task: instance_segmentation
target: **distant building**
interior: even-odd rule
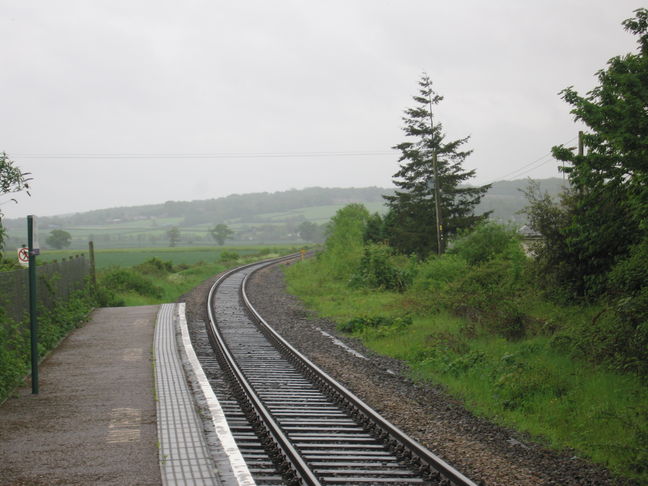
[[[539,233],[530,228],[528,225],[523,225],[518,231],[522,238],[522,245],[525,252],[528,256],[534,256],[533,247],[541,244],[543,240],[543,236]]]

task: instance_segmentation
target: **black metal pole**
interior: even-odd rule
[[[34,216],[27,216],[28,226],[29,275],[29,296],[30,318],[31,348],[31,372],[32,394],[39,394],[39,386],[38,363],[39,359],[38,346],[38,329],[37,316],[36,293],[36,254],[34,250]]]
[[[94,245],[93,241],[89,241],[88,245],[89,245],[90,270],[91,283],[93,292],[96,293],[97,289],[96,273],[95,258]]]

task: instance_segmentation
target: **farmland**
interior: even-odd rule
[[[129,267],[140,264],[153,258],[170,262],[174,265],[194,265],[201,262],[208,263],[213,263],[221,260],[223,253],[235,253],[243,257],[267,251],[279,253],[290,251],[293,247],[286,245],[257,246],[192,247],[156,248],[135,248],[95,249],[96,269],[101,270],[116,266],[123,267]],[[43,250],[37,261],[44,263],[52,261],[65,259],[80,254],[81,250]],[[83,252],[87,255],[87,251]]]
[[[168,231],[174,227],[180,232],[177,246],[201,248],[215,244],[209,231],[217,224],[226,224],[233,232],[227,243],[231,245],[300,245],[305,243],[300,234],[300,225],[306,222],[318,225],[320,237],[311,239],[318,242],[323,241],[323,228],[337,211],[351,202],[363,203],[370,213],[384,213],[386,209],[383,195],[391,192],[390,188],[312,188],[302,190],[229,196],[217,199],[198,201],[171,201],[155,205],[111,208],[59,216],[39,217],[40,242],[42,249],[47,246],[47,238],[52,230],[65,230],[71,236],[70,247],[76,253],[86,249],[89,241],[93,241],[98,249],[136,248],[146,251],[170,246]],[[526,204],[520,189],[528,185],[528,180],[495,182],[478,211],[492,211],[491,220],[521,224],[523,220],[518,212]],[[7,248],[19,246],[26,241],[26,225],[23,219],[5,219],[3,223],[8,233]],[[542,186],[552,194],[557,193],[563,181],[556,179],[542,180]]]

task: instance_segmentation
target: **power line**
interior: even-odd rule
[[[303,152],[232,152],[210,153],[21,153],[13,154],[13,157],[25,159],[236,159],[293,158],[355,157],[386,156],[394,156],[394,151],[364,150],[357,151]],[[519,177],[533,171],[551,161],[551,151],[509,173],[493,179],[489,183],[515,176]],[[579,137],[574,137],[562,144],[567,145]]]
[[[309,158],[332,157],[357,157],[393,155],[393,152],[379,151],[337,151],[335,152],[253,152],[247,153],[243,152],[221,153],[35,153],[13,154],[14,157],[28,159],[217,159],[240,158]]]
[[[546,158],[552,156],[552,152],[549,152],[531,162],[528,163],[509,173],[499,177],[491,180],[489,184],[493,182],[500,181],[512,176],[519,177],[533,171],[549,162],[553,160],[552,158]],[[570,143],[578,138],[577,136],[561,144],[565,145]]]

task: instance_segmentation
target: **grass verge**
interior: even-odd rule
[[[603,365],[596,365],[561,352],[560,343],[543,333],[530,333],[519,339],[507,339],[470,320],[454,316],[433,302],[434,293],[390,292],[378,289],[352,288],[347,283],[332,278],[315,259],[287,268],[288,291],[302,299],[309,308],[349,329],[373,351],[406,361],[414,379],[442,385],[454,396],[460,398],[469,409],[498,423],[528,433],[537,440],[556,449],[571,448],[623,476],[648,481],[648,392],[642,379],[638,375],[615,372]],[[546,326],[561,320],[590,320],[598,309],[552,305],[529,298],[525,305]]]

